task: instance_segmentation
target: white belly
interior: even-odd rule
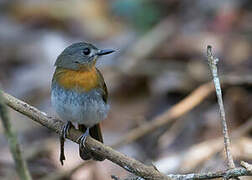
[[[93,90],[86,93],[79,93],[75,91],[69,91],[64,90],[60,87],[57,85],[53,85],[52,87],[51,98],[51,102],[60,118],[65,121],[70,121],[74,123],[84,124],[84,125],[88,127],[92,127],[93,126],[101,121],[106,118],[109,108],[109,104],[105,103],[99,90]]]

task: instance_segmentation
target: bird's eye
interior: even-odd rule
[[[90,49],[89,48],[85,48],[83,51],[83,52],[85,55],[89,55],[90,53]]]

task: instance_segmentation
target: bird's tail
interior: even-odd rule
[[[103,161],[105,158],[102,157],[98,154],[94,152],[90,152],[87,148],[81,148],[79,145],[79,152],[80,156],[83,160],[87,160],[91,159],[99,161]],[[103,139],[101,131],[100,124],[96,124],[96,125],[90,128],[89,131],[90,136],[95,139],[101,142],[102,143],[103,143]],[[83,132],[84,133],[85,133],[87,129],[85,125],[78,124],[78,126],[79,130]]]

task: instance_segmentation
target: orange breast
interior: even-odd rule
[[[91,90],[99,86],[97,72],[95,67],[92,67],[92,68],[78,71],[61,68],[57,68],[54,75],[54,79],[56,80],[58,84],[66,89],[74,89],[78,91],[84,91],[86,92]]]

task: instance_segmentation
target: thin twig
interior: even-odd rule
[[[8,140],[9,145],[13,158],[15,162],[16,170],[19,176],[22,180],[30,180],[32,179],[28,169],[25,161],[22,156],[19,144],[17,138],[17,136],[12,127],[8,114],[7,107],[6,107],[4,99],[2,95],[2,93],[0,90],[0,114],[5,132],[6,137]]]
[[[222,97],[222,93],[219,79],[218,74],[217,64],[219,60],[218,58],[215,58],[212,52],[212,48],[213,47],[209,46],[207,48],[207,54],[208,62],[212,75],[215,88],[217,96],[219,106],[220,110],[220,114],[222,122],[222,127],[223,131],[224,141],[225,150],[228,162],[228,166],[231,170],[231,168],[235,168],[235,166],[231,152],[230,141],[225,115],[225,112]]]

